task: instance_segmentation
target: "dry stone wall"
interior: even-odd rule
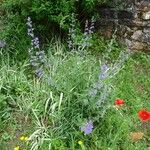
[[[116,30],[116,34],[120,42],[121,42],[127,46],[132,50],[150,51],[150,1],[142,1],[138,2],[134,2],[132,10],[128,11],[125,10],[121,11],[117,11],[112,8],[101,8],[98,10],[101,17],[96,23],[96,28],[100,34],[101,34],[107,37],[111,37],[115,30]]]

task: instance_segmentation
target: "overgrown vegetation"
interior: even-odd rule
[[[72,0],[67,0],[69,1],[63,0],[56,1],[50,0],[51,1],[45,0],[40,1],[32,0],[25,0],[27,1],[19,0],[14,0],[16,1],[8,0],[4,0],[2,3],[3,12],[5,16],[9,21],[9,27],[11,22],[11,28],[9,28],[8,29],[10,33],[18,31],[23,33],[24,27],[26,20],[27,17],[29,16],[33,19],[36,24],[36,30],[42,35],[40,36],[44,36],[45,35],[41,33],[44,31],[48,32],[49,34],[52,32],[52,28],[54,28],[62,30],[62,29],[67,30],[69,29],[70,16],[73,12],[74,13],[78,14],[78,16],[82,15],[86,13],[90,13],[94,8],[97,3],[101,4],[107,1],[105,0],[84,0],[80,1]],[[90,16],[95,15],[92,12]]]
[[[5,32],[1,35],[6,41],[12,45],[16,45],[16,47],[10,47],[10,52],[14,53],[18,53],[19,52],[15,50],[18,48],[16,43],[20,43],[21,46],[22,44],[22,49],[21,53],[26,50],[27,41],[28,41],[25,35],[27,30],[26,29],[26,18],[31,17],[34,22],[33,26],[42,43],[44,43],[48,40],[51,39],[51,36],[56,35],[61,37],[62,39],[68,32],[70,27],[71,19],[70,17],[72,13],[76,14],[77,18],[76,23],[79,28],[81,27],[83,28],[84,23],[85,25],[86,19],[90,19],[94,16],[96,17],[98,16],[96,8],[96,6],[103,4],[110,6],[115,5],[120,6],[120,1],[115,1],[113,2],[109,0],[79,0],[81,1],[75,0],[67,0],[69,1],[63,0],[56,1],[52,0],[42,0],[38,1],[34,0],[25,0],[27,1],[21,0],[4,0],[1,2],[1,6],[2,20],[4,20],[5,24],[4,28]]]
[[[44,1],[3,0],[4,15],[2,15],[4,29],[1,37],[6,41],[6,46],[1,48],[0,53],[0,146],[0,150],[19,150],[21,149],[28,150],[116,150],[127,149],[146,150],[150,148],[150,110],[149,94],[150,90],[149,85],[149,67],[150,55],[141,52],[133,53],[126,48],[118,44],[115,38],[115,33],[111,39],[106,40],[94,33],[94,29],[95,17],[89,16],[90,19],[85,21],[85,28],[83,33],[80,27],[78,17],[77,10],[81,9],[92,14],[92,10],[97,3],[109,3],[109,1],[95,0],[88,0],[76,1],[70,0],[50,1],[42,0]],[[64,35],[64,40],[53,37],[47,38],[47,44],[44,45],[41,36],[47,37],[47,30],[49,30],[49,25],[55,23],[62,29],[69,30],[69,35]],[[7,39],[11,39],[9,43]]]
[[[40,145],[40,149],[47,150],[49,146],[53,149],[82,149],[81,147],[88,149],[106,149],[110,148],[115,150],[120,148],[127,149],[135,149],[144,150],[149,147],[149,130],[148,126],[143,127],[138,118],[137,113],[141,108],[149,109],[150,104],[148,99],[149,85],[147,80],[149,75],[147,71],[148,68],[147,63],[150,59],[146,54],[135,54],[125,66],[125,67],[115,78],[111,83],[113,86],[113,90],[103,106],[96,109],[95,104],[96,101],[88,96],[93,83],[97,82],[99,71],[99,62],[93,55],[88,55],[84,58],[77,54],[72,55],[68,54],[64,57],[60,45],[57,44],[54,55],[48,55],[48,59],[53,61],[53,66],[50,71],[50,74],[56,82],[55,82],[54,86],[50,86],[49,84],[35,78],[33,79],[29,78],[28,73],[28,65],[26,61],[19,66],[13,65],[9,66],[9,59],[1,59],[1,78],[0,82],[1,92],[1,136],[1,147],[9,150],[18,145],[22,148],[27,149],[31,148],[30,145]],[[89,135],[84,135],[80,130],[80,128],[88,119],[92,119],[94,126],[93,132]],[[131,140],[130,133],[133,132],[141,132],[145,134],[144,139],[135,143]],[[126,104],[117,109],[114,106],[114,101],[116,98],[120,98],[124,99]],[[27,148],[25,143],[19,139],[22,135],[31,136]],[[77,145],[79,140],[83,142],[83,146]]]

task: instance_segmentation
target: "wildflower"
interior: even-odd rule
[[[91,41],[93,31],[94,33],[94,28],[95,20],[93,17],[90,22],[87,20],[86,20],[84,33],[79,42],[79,39],[78,41],[77,32],[78,34],[76,27],[76,21],[75,14],[72,14],[71,18],[71,22],[69,30],[69,34],[68,34],[69,36],[68,41],[67,41],[69,49],[73,50],[77,50],[76,49],[83,51],[81,50],[85,50],[85,48],[89,48],[92,44]]]
[[[141,121],[145,121],[150,120],[150,112],[146,111],[148,110],[142,109],[138,112],[138,115]]]
[[[101,69],[102,72],[105,72],[109,69],[107,65],[105,64],[103,64],[100,69]]]
[[[24,140],[26,141],[30,138],[27,137],[25,137]]]
[[[81,145],[84,143],[82,141],[78,141],[78,144]]]
[[[21,136],[20,139],[22,141],[27,141],[29,138],[26,136]]]
[[[45,59],[45,55],[44,51],[38,51],[40,52],[36,52],[36,55],[40,62],[43,63],[44,63]]]
[[[14,150],[20,150],[20,148],[21,147],[18,146],[14,147]]]
[[[109,69],[107,65],[105,64],[101,66],[100,69],[99,80],[103,80],[108,76],[108,72],[107,72]]]
[[[20,139],[22,142],[24,140],[24,136],[21,136]]]
[[[115,101],[115,105],[119,106],[124,104],[126,102],[124,100],[120,99],[116,99]]]
[[[81,131],[83,131],[85,135],[86,135],[90,134],[93,130],[94,126],[93,128],[93,123],[90,119],[90,121],[86,123],[82,128],[81,126]]]
[[[41,51],[40,49],[40,45],[39,38],[34,35],[34,28],[32,26],[32,21],[30,17],[28,17],[27,19],[28,33],[29,37],[30,35],[31,41],[31,46],[28,50],[29,56],[30,64],[33,68],[34,69],[34,73],[35,73],[37,77],[41,78],[44,74],[44,68],[43,70],[45,59],[45,55],[44,51]]]
[[[36,73],[37,77],[41,78],[44,74],[44,70],[43,72],[42,68],[35,70],[35,75]]]

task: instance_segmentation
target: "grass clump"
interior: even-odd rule
[[[147,63],[150,58],[145,54],[134,54],[125,65],[123,69],[115,76],[109,80],[105,80],[104,84],[111,85],[112,90],[101,107],[97,107],[96,103],[100,97],[103,89],[98,89],[97,94],[92,98],[89,93],[99,80],[100,66],[102,62],[93,55],[89,54],[82,56],[77,52],[63,52],[63,46],[58,43],[53,48],[53,56],[50,52],[47,56],[47,62],[50,66],[50,69],[45,70],[47,75],[53,81],[49,82],[49,78],[43,79],[29,76],[29,66],[27,61],[21,64],[17,64],[9,63],[9,59],[2,58],[0,63],[1,65],[0,95],[1,99],[0,104],[1,122],[0,122],[2,138],[1,137],[0,144],[3,149],[11,149],[17,145],[25,149],[39,149],[43,150],[52,149],[71,149],[91,149],[95,150],[106,149],[139,149],[143,148],[143,150],[149,148],[149,129],[148,122],[143,122],[139,121],[137,113],[141,108],[145,108],[148,110],[150,105],[148,98],[149,85],[147,80],[149,76]],[[130,132],[142,132],[145,137],[135,143],[133,142],[130,136]],[[86,135],[81,131],[81,127],[85,127],[86,123],[91,120],[93,124],[92,132],[88,135]],[[114,102],[118,97],[122,99],[126,102],[123,106],[115,107]],[[28,141],[23,142],[18,139],[22,136],[27,136],[29,137]],[[141,68],[137,73],[137,69]]]

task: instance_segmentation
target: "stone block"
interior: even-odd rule
[[[148,20],[149,21],[144,21],[140,19],[135,19],[134,21],[133,19],[133,23],[132,26],[139,27],[150,27],[150,21]]]
[[[150,45],[146,44],[142,42],[132,42],[131,50],[132,49],[133,50],[146,51],[150,51]]]
[[[131,39],[135,40],[139,40],[137,39],[141,38],[142,34],[142,30],[139,30],[135,31],[131,37]]]
[[[132,50],[149,51],[150,51],[150,2],[149,0],[145,1],[141,1],[136,3],[136,5],[134,5],[134,11],[118,11],[117,14],[118,16],[117,21],[116,23],[116,18],[111,14],[115,14],[116,16],[116,12],[110,11],[107,10],[107,12],[106,17],[107,15],[110,16],[105,18],[100,19],[100,22],[98,26],[104,33],[103,35],[109,37],[113,34],[114,29],[118,29],[116,33],[117,37],[117,38],[121,43],[126,45],[126,46]]]
[[[145,11],[142,15],[142,19],[145,20],[150,20],[150,11],[146,12]]]

